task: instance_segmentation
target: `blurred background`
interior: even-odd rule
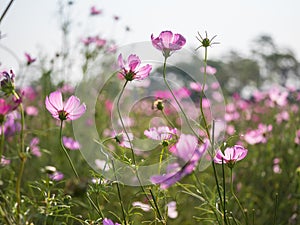
[[[299,87],[299,77],[298,60],[300,53],[300,32],[297,28],[300,15],[296,12],[300,7],[300,2],[296,0],[265,0],[241,1],[237,0],[225,1],[218,0],[208,1],[200,1],[192,0],[185,3],[181,1],[144,1],[130,0],[126,1],[108,0],[77,0],[72,1],[54,0],[46,0],[42,1],[34,0],[21,1],[15,0],[0,24],[1,37],[0,44],[0,55],[1,69],[8,69],[12,68],[16,71],[25,60],[24,53],[29,53],[40,61],[45,55],[53,56],[61,51],[73,56],[73,61],[80,61],[77,50],[83,39],[88,37],[97,36],[105,40],[112,40],[116,47],[142,41],[149,41],[152,33],[156,36],[163,30],[170,30],[176,33],[181,33],[187,40],[187,48],[193,50],[200,45],[196,39],[197,31],[204,36],[206,30],[209,37],[217,35],[215,40],[221,43],[209,49],[209,59],[213,60],[212,65],[216,67],[222,75],[220,82],[229,87],[228,92],[239,90],[242,85],[251,83],[251,87],[266,86],[270,81],[285,85],[291,85]],[[82,79],[77,67],[72,70],[72,80]],[[0,6],[0,13],[4,11],[10,0],[2,0]],[[201,57],[201,51],[196,53]],[[94,7],[94,13],[90,7]]]

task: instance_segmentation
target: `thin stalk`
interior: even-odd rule
[[[231,167],[230,169],[231,185],[230,184],[231,188],[231,193],[233,197],[234,197],[236,201],[239,206],[239,207],[243,214],[245,220],[245,224],[248,225],[248,221],[247,217],[245,213],[245,211],[237,197],[234,192],[233,187],[233,170]]]
[[[202,105],[204,93],[206,83],[207,75],[207,56],[208,54],[207,47],[205,47],[204,64],[204,78],[201,90],[200,99],[200,109],[201,115],[203,119],[205,131],[206,131],[208,139],[210,140],[210,133],[208,127],[208,125],[204,114],[203,107],[203,103]]]
[[[14,0],[11,0],[5,9],[0,18],[0,25],[2,21],[8,11],[12,4]]]
[[[212,165],[215,179],[216,184],[219,197],[220,201],[220,204],[223,210],[224,210],[223,207],[224,207],[221,193],[219,186],[219,184],[216,171],[215,165],[214,161],[212,161]],[[224,221],[226,225],[227,223],[227,221],[224,216]]]
[[[79,179],[79,176],[75,168],[69,155],[63,144],[62,136],[63,120],[61,120],[60,129],[60,137],[59,135],[60,140],[60,144],[63,151],[68,160],[71,167],[73,171],[76,176],[77,179]]]
[[[276,193],[275,198],[275,207],[274,211],[275,209],[273,221],[273,225],[276,225],[277,220],[277,216],[278,204],[278,193]]]
[[[226,193],[225,178],[224,163],[223,157],[222,159],[222,168],[223,184],[223,202],[224,200],[223,205],[224,222],[227,223],[224,221],[228,220],[226,218]]]
[[[125,134],[129,142],[132,156],[133,168],[136,175],[137,179],[144,194],[153,209],[156,210],[160,218],[158,218],[162,221],[165,221],[163,217],[161,215],[159,208],[156,207],[155,204],[157,205],[155,201],[156,201],[155,198],[153,199],[154,203],[154,205],[149,197],[146,193],[146,191],[143,185],[139,176],[135,158],[135,156],[132,143],[129,137],[129,135],[123,121],[122,116],[120,110],[120,100],[123,94],[128,81],[126,81],[123,86],[117,100],[117,109],[118,115],[120,119],[121,124]]]
[[[149,190],[154,203],[154,205],[158,214],[159,218],[160,218],[161,222],[165,223],[165,220],[164,220],[162,215],[161,214],[156,200],[155,196],[152,191],[151,189]]]
[[[166,64],[167,58],[166,56],[164,60],[163,73],[163,79],[165,84],[169,90],[177,104],[181,111],[189,127],[195,136],[199,138],[199,134],[198,136],[192,127],[187,116],[178,100],[177,99],[170,86],[166,78]]]
[[[6,224],[11,225],[13,224],[9,219],[6,212],[2,209],[1,204],[0,207],[0,214],[2,217],[6,222]]]
[[[24,171],[25,164],[27,159],[27,157],[25,153],[24,131],[25,127],[25,121],[24,110],[22,102],[19,105],[21,117],[21,122],[20,141],[20,146],[18,150],[18,154],[21,162],[20,164],[19,173],[17,177],[16,184],[16,190],[17,210],[17,219],[20,224],[20,218],[21,208],[20,210],[21,202],[21,183]],[[20,96],[18,94],[14,89],[12,92],[14,96],[15,96],[17,100],[21,100]]]
[[[201,193],[204,200],[205,198],[205,202],[208,203],[209,206],[214,213],[215,216],[218,223],[218,224],[222,224],[221,223],[219,220],[218,216],[218,212],[215,208],[215,207],[212,206],[208,199],[209,199],[207,195],[205,190],[204,190],[200,181],[198,177],[196,175],[194,170],[193,172],[194,180],[195,178],[197,185],[196,184],[196,188],[198,184],[198,186],[200,189],[200,195]]]
[[[113,160],[112,159],[112,164],[115,176],[117,189],[118,195],[119,200],[122,212],[123,220],[125,224],[126,225],[127,225],[126,215],[124,205],[122,198],[121,192],[118,179],[117,177],[115,168]]]
[[[161,110],[163,116],[172,128],[175,128],[175,126],[172,122],[167,116],[164,111],[165,110]]]
[[[136,163],[135,156],[132,143],[130,139],[129,135],[124,124],[122,116],[120,110],[120,100],[124,92],[126,86],[128,82],[129,81],[126,81],[123,86],[120,93],[118,98],[117,101],[117,107],[118,115],[120,119],[121,124],[127,138],[130,144],[131,153],[132,157],[132,161],[135,168],[136,167]]]
[[[27,157],[26,159],[26,157],[23,153],[22,155],[24,155],[21,159],[20,157],[21,161],[19,171],[19,172],[16,183],[16,191],[17,207],[17,218],[20,225],[20,218],[21,208],[20,210],[21,202],[21,182],[24,171],[24,169]]]
[[[1,133],[0,148],[0,161],[1,163],[2,156],[4,149],[4,136],[5,138],[4,131],[4,124],[2,124],[1,127]]]
[[[97,207],[97,206],[91,198],[89,193],[87,193],[87,197],[93,207],[101,217],[103,220],[104,216],[104,215],[100,207]]]

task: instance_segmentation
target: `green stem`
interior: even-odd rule
[[[210,139],[210,133],[208,127],[208,126],[205,115],[204,116],[203,105],[203,96],[205,95],[204,92],[206,83],[207,75],[207,56],[208,50],[207,52],[207,47],[205,47],[204,64],[204,78],[201,90],[200,101],[200,109],[201,115],[203,119],[204,124],[204,128],[207,134],[209,141]]]
[[[1,127],[1,133],[0,148],[0,162],[1,162],[3,151],[4,153],[4,136],[5,138],[4,131],[4,124],[2,124]]]
[[[274,214],[273,225],[276,225],[277,220],[277,216],[278,204],[278,193],[276,193],[275,198],[275,210]]]
[[[63,151],[68,160],[71,167],[73,171],[76,176],[77,179],[79,179],[79,176],[75,168],[69,155],[63,144],[62,136],[63,120],[61,120],[60,129],[60,144]]]
[[[24,154],[20,154],[24,156],[22,157],[20,156],[21,161],[20,166],[19,172],[16,183],[16,190],[17,206],[17,214],[18,222],[21,224],[19,220],[20,218],[21,208],[20,210],[21,202],[21,182],[24,171],[25,163],[27,158],[26,157]]]
[[[97,207],[97,206],[93,200],[91,198],[89,193],[87,193],[87,197],[93,207],[101,217],[103,220],[104,216],[104,215],[100,207]]]
[[[132,143],[129,137],[128,133],[124,124],[120,110],[120,100],[123,94],[128,81],[126,81],[123,86],[117,100],[117,107],[118,115],[120,119],[121,124],[125,134],[129,142],[132,156],[133,168],[136,175],[137,179],[144,194],[153,209],[157,211],[157,212],[160,217],[159,219],[162,221],[164,221],[164,219],[161,215],[159,208],[155,207],[152,202],[148,195],[147,195],[144,187],[139,176],[135,158],[135,156]],[[156,204],[155,201],[154,204]]]
[[[25,165],[27,158],[25,151],[24,133],[25,125],[25,120],[23,104],[21,102],[19,105],[21,117],[21,122],[20,141],[20,147],[18,150],[18,154],[21,162],[20,165],[19,173],[17,177],[16,184],[16,190],[17,210],[17,219],[20,224],[20,218],[21,208],[20,210],[21,204],[21,183]],[[21,101],[21,99],[18,93],[14,90],[12,92],[14,96],[15,96],[17,100]]]
[[[132,143],[130,139],[129,135],[125,126],[123,120],[120,110],[120,100],[124,92],[126,86],[128,82],[129,81],[126,81],[123,86],[120,93],[118,98],[117,101],[117,107],[118,115],[120,119],[121,124],[126,136],[130,144],[131,153],[132,157],[132,161],[135,168],[137,166],[136,163],[135,156]]]
[[[112,164],[115,176],[116,183],[118,195],[119,200],[122,212],[123,220],[125,224],[126,225],[127,225],[126,215],[123,201],[120,188],[118,179],[116,173],[115,166],[113,160],[111,160],[112,162]]]
[[[216,184],[219,197],[220,201],[220,204],[224,212],[223,206],[224,207],[221,193],[218,180],[216,170],[214,161],[212,161],[212,165],[215,179]],[[226,221],[225,217],[224,215],[224,221],[226,225],[227,223],[227,219]],[[225,202],[225,199],[224,200]]]
[[[195,136],[202,142],[202,141],[203,140],[199,139],[199,134],[198,136],[192,127],[187,116],[178,100],[177,99],[170,86],[166,78],[166,64],[167,58],[166,56],[164,60],[163,73],[163,79],[165,84],[169,90],[181,111],[189,127]]]
[[[161,110],[163,116],[172,128],[175,128],[175,126],[169,118],[168,118],[163,110]]]
[[[234,192],[233,187],[233,170],[231,167],[230,169],[231,185],[230,184],[231,188],[231,193],[233,197],[234,197],[236,201],[239,206],[239,207],[243,214],[245,221],[246,225],[248,225],[248,222],[247,217],[245,213],[245,211],[237,197]]]
[[[223,208],[224,220],[225,224],[227,224],[226,211],[226,193],[225,178],[224,163],[223,157],[222,159],[222,168],[223,184],[223,202],[224,200],[223,204]]]

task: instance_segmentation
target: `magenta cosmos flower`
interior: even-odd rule
[[[106,218],[103,220],[103,225],[122,225],[118,223],[115,223],[111,220]]]
[[[140,67],[141,60],[140,60],[138,56],[133,54],[129,55],[127,62],[124,61],[121,53],[118,58],[118,64],[121,69],[120,73],[127,81],[138,80],[142,80],[148,77],[151,70],[152,70],[152,66],[148,64],[142,67]]]
[[[76,97],[75,96],[71,96],[66,102],[63,102],[62,96],[62,92],[56,91],[50,94],[50,95],[46,97],[45,104],[47,109],[55,119],[62,120],[60,121],[67,120],[75,120],[82,116],[85,112],[86,110],[86,106],[84,103],[80,105],[80,100]]]
[[[167,168],[166,174],[160,175],[155,175],[150,178],[150,181],[155,184],[159,184],[161,189],[167,189],[175,183],[180,180],[187,175],[193,172],[197,165],[200,159],[207,149],[208,147],[208,140],[205,140],[201,146],[198,145],[198,141],[195,136],[191,135],[182,134],[179,139],[176,145],[172,146],[170,149],[173,155],[177,157],[177,162],[169,164]]]
[[[172,53],[173,52],[180,49],[185,45],[186,41],[186,39],[180,34],[174,34],[170,31],[162,31],[158,37],[154,38],[153,33],[151,36],[152,45],[157,49],[161,51],[162,51],[163,54],[165,58],[169,57]]]
[[[249,151],[242,146],[238,145],[234,145],[234,146],[226,148],[224,151],[224,153],[220,150],[218,150],[214,159],[214,162],[220,164],[222,164],[222,160],[223,158],[223,163],[228,165],[230,168],[234,168],[233,167],[237,161],[239,161],[245,158],[248,152]]]

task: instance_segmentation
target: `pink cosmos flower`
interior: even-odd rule
[[[115,137],[114,137],[117,143],[121,146],[127,148],[131,148],[131,144],[129,143],[132,143],[133,139],[133,137],[134,137],[132,133],[128,133],[128,137],[125,132],[121,132],[120,134],[115,135]],[[129,140],[128,138],[129,136]]]
[[[150,178],[150,181],[155,184],[160,184],[160,189],[167,189],[175,183],[180,180],[185,176],[193,172],[197,165],[200,159],[208,147],[208,140],[205,140],[201,146],[198,146],[198,141],[196,137],[192,135],[188,135],[182,134],[179,139],[176,145],[172,146],[170,149],[171,153],[178,158],[177,162],[169,164],[167,168],[166,174],[160,175],[155,175]]]
[[[207,66],[206,69],[206,73],[209,75],[214,75],[217,71],[217,69],[213,67],[209,66]],[[204,73],[204,67],[201,67],[200,69],[201,73]]]
[[[95,16],[93,15],[98,15],[102,13],[102,11],[98,9],[94,6],[93,5],[90,9],[90,15]]]
[[[247,143],[251,145],[257,144],[260,143],[266,143],[267,139],[267,138],[266,134],[272,131],[272,125],[259,124],[257,129],[248,131],[245,135],[244,138]]]
[[[24,53],[25,56],[27,61],[27,65],[29,65],[36,61],[36,58],[32,58],[30,54],[26,53]]]
[[[282,111],[284,112],[279,113],[275,116],[276,118],[276,123],[279,124],[280,124],[284,121],[288,121],[289,119],[289,113],[286,111]]]
[[[169,218],[174,219],[178,217],[178,213],[176,205],[176,202],[174,201],[172,201],[168,203],[167,206],[167,213]]]
[[[63,179],[64,178],[64,174],[62,172],[56,171],[52,174],[49,174],[49,178],[54,181],[59,181]]]
[[[294,141],[296,144],[300,145],[300,129],[296,131],[296,135]]]
[[[105,39],[99,38],[97,35],[94,40],[94,44],[95,43],[97,47],[101,47],[105,46],[105,45],[107,41]]]
[[[114,223],[112,220],[105,218],[103,220],[103,225],[122,225],[118,223]]]
[[[234,168],[233,167],[237,161],[239,161],[245,158],[248,152],[249,151],[242,146],[240,145],[234,145],[234,146],[226,148],[224,151],[224,153],[220,150],[218,150],[215,157],[214,158],[214,162],[220,164],[222,164],[222,160],[223,158],[223,163],[228,165],[230,168]]]
[[[11,162],[11,160],[9,159],[7,159],[3,156],[1,156],[0,165],[3,166],[9,165]]]
[[[76,150],[80,149],[80,145],[79,142],[75,141],[73,138],[69,137],[63,136],[62,141],[63,139],[63,143],[65,147],[71,150]]]
[[[15,100],[14,99],[9,102],[9,99],[6,99],[0,98],[0,124],[2,124],[3,123],[6,116],[7,115],[11,112],[15,110],[18,106],[20,102],[15,102]]]
[[[82,116],[85,112],[86,110],[86,106],[84,103],[80,105],[80,100],[76,97],[72,95],[66,102],[63,102],[62,95],[62,93],[58,91],[54,91],[50,95],[46,97],[45,104],[47,109],[52,115],[55,119],[63,121],[64,120],[75,120]]]
[[[163,126],[159,127],[152,127],[148,130],[145,130],[144,133],[148,138],[155,140],[163,141],[167,141],[172,139],[177,136],[177,130],[176,128],[170,129],[170,128],[166,126]]]
[[[32,139],[30,143],[30,147],[31,153],[37,157],[41,157],[41,154],[39,146],[38,147],[39,142],[39,138],[36,137]]]
[[[81,41],[85,46],[89,46],[90,44],[94,42],[95,38],[93,37],[89,37],[81,39]]]
[[[286,91],[280,91],[278,87],[274,87],[276,88],[272,88],[269,92],[269,96],[270,100],[280,106],[285,106],[287,103],[288,92]]]
[[[180,34],[174,34],[170,31],[162,31],[158,37],[154,38],[153,33],[151,36],[152,45],[157,49],[161,51],[162,51],[164,57],[166,58],[170,56],[174,51],[179,50],[185,45],[186,41],[186,39]]]
[[[120,73],[127,81],[138,80],[142,80],[148,77],[151,70],[152,70],[152,66],[148,64],[142,67],[140,67],[141,60],[140,60],[138,56],[133,54],[129,55],[127,62],[124,61],[121,53],[118,58],[118,64],[121,69]]]
[[[15,133],[20,131],[21,129],[21,124],[18,122],[20,118],[20,114],[18,112],[14,111],[8,114],[7,115],[5,121],[3,125],[4,125],[4,134],[6,137],[11,136],[13,136]],[[2,129],[0,129],[0,134],[2,134]]]
[[[39,111],[38,110],[35,106],[27,106],[25,109],[26,114],[30,116],[37,116]]]

